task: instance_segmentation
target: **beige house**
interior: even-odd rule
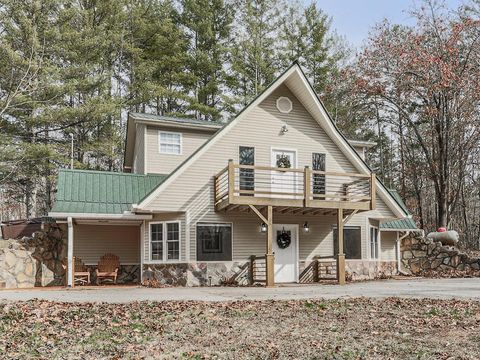
[[[388,190],[375,176],[364,161],[365,151],[374,144],[362,141],[349,141],[338,130],[298,65],[294,64],[231,121],[225,124],[133,113],[129,114],[123,173],[65,170],[60,171],[57,201],[49,216],[68,223],[69,272],[74,255],[93,267],[105,252],[119,255],[121,265],[139,273],[135,280],[152,284],[199,285],[260,282],[265,284],[318,281],[323,278],[335,278],[342,284],[346,278],[366,279],[395,274],[398,267],[400,238],[416,227],[403,203],[396,193]]]

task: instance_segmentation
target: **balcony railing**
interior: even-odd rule
[[[356,210],[370,210],[375,208],[375,174],[370,175],[351,173],[331,172],[312,170],[308,167],[301,169],[246,165],[241,165],[231,162],[215,176],[215,204],[218,211],[232,205],[264,205],[318,208],[339,208]]]

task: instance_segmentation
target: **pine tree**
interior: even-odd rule
[[[244,107],[250,100],[261,92],[268,84],[274,80],[277,70],[282,65],[280,60],[282,51],[281,44],[278,40],[281,23],[280,10],[282,5],[276,0],[242,0],[238,4],[236,25],[231,50],[231,75],[229,83],[233,93],[236,97],[235,102]]]
[[[190,40],[188,68],[191,75],[191,97],[189,108],[193,111],[195,118],[218,119],[224,107],[222,103],[222,93],[225,87],[225,79],[224,64],[226,60],[227,43],[230,37],[230,28],[232,20],[232,8],[222,0],[181,0],[182,10],[182,24],[186,27]]]
[[[127,25],[128,33],[126,37],[124,61],[123,65],[127,75],[128,106],[130,110],[155,113],[159,115],[169,115],[184,114],[188,108],[186,90],[190,77],[187,73],[187,59],[188,39],[184,30],[179,24],[180,16],[173,2],[169,0],[143,0],[128,5],[127,10],[128,18]]]

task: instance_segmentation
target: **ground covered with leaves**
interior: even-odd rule
[[[247,301],[216,303],[194,302],[148,302],[125,304],[75,304],[38,301],[0,303],[0,357],[16,359],[21,358],[69,359],[166,358],[206,359],[223,358],[237,359],[256,358],[268,359],[285,358],[319,359],[399,358],[444,359],[451,358],[480,359],[480,302],[406,299],[393,298],[378,300],[361,298],[344,300],[286,301]]]

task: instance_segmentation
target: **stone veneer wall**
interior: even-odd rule
[[[67,231],[65,227],[54,224],[45,224],[44,230],[35,232],[31,238],[0,240],[0,287],[11,288],[22,288],[52,286],[62,286],[66,284],[66,270],[64,267],[64,263],[67,256]],[[117,284],[123,284],[140,283],[140,265],[121,265],[118,273]],[[92,285],[96,281],[95,270],[96,266],[88,266],[90,271]]]
[[[397,263],[396,261],[381,261],[359,260],[346,260],[346,277],[347,281],[358,281],[380,279],[389,278],[398,274]],[[319,280],[332,280],[336,279],[336,260],[332,259],[318,259],[318,274]],[[313,281],[314,277],[314,268],[313,268],[315,261],[300,261],[300,283],[308,283]]]
[[[413,275],[429,277],[447,277],[480,276],[480,258],[476,257],[472,257],[451,246],[444,246],[439,242],[435,242],[430,239],[412,236],[403,240],[401,246],[402,271]]]
[[[35,232],[31,238],[25,237],[18,240],[14,239],[0,240],[0,282],[7,288],[23,288],[37,286],[50,286],[61,285],[65,283],[65,270],[62,265],[62,261],[66,256],[67,252],[66,239],[65,240],[66,229],[56,225],[47,225],[43,231]]]
[[[248,262],[223,262],[219,263],[211,262],[200,262],[198,263],[164,264],[145,264],[143,268],[143,285],[152,287],[175,286],[207,286],[230,285],[248,285]]]

